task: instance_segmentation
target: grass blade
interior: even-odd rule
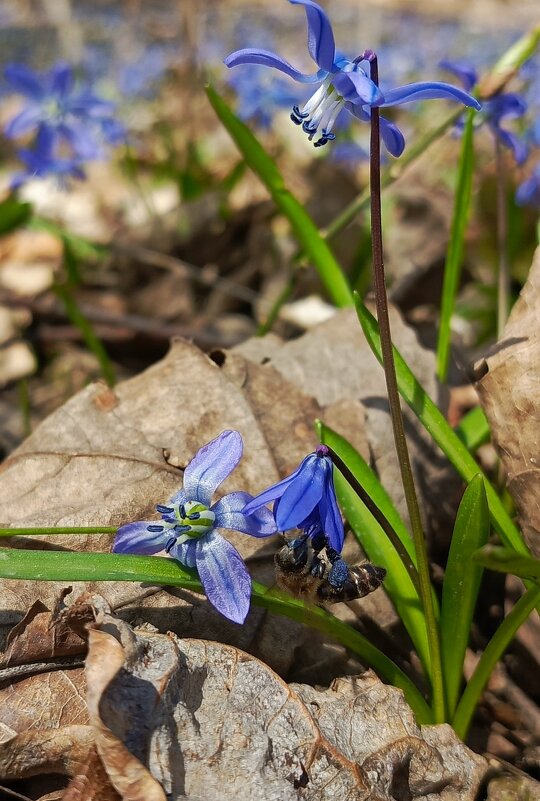
[[[437,350],[437,372],[440,380],[445,381],[447,377],[450,356],[451,334],[451,321],[460,280],[464,241],[470,205],[474,162],[473,127],[476,111],[469,108],[466,113],[466,123],[463,135],[456,190],[450,236],[445,265]]]
[[[534,558],[530,556],[524,556],[511,549],[492,546],[486,546],[475,553],[474,557],[475,561],[487,568],[494,571],[508,573],[512,574],[526,580],[532,580],[537,583],[540,582],[540,560]]]
[[[400,394],[410,407],[436,443],[447,457],[464,481],[468,483],[481,471],[477,463],[435,404],[424,390],[398,351],[394,347],[394,354]],[[504,543],[525,555],[529,553],[520,533],[510,517],[497,493],[484,475],[485,487],[491,521]],[[357,313],[367,340],[376,358],[381,362],[380,339],[376,320],[359,298],[355,298]]]
[[[12,197],[8,197],[0,203],[0,236],[6,235],[14,230],[23,226],[29,221],[33,213],[32,205],[27,202],[21,202]]]
[[[25,579],[72,582],[79,581],[132,581],[182,587],[202,593],[202,587],[195,573],[185,568],[175,560],[163,557],[68,552],[64,551],[29,551],[14,549],[0,549],[0,577],[7,579]],[[401,688],[420,723],[429,723],[432,719],[430,710],[418,689],[400,668],[366,638],[354,629],[333,617],[329,612],[254,582],[252,599],[254,603],[274,612],[305,623],[326,633],[352,650],[375,669],[387,682]]]
[[[79,330],[89,350],[93,352],[99,363],[103,377],[109,386],[114,386],[115,382],[115,371],[101,340],[97,337],[91,324],[80,310],[70,289],[67,285],[56,283],[53,288],[56,295],[62,303],[69,319]]]
[[[424,612],[417,590],[395,549],[379,524],[337,468],[334,473],[337,498],[360,544],[371,561],[387,569],[384,585],[412,641],[428,677],[431,677],[431,664]],[[391,524],[415,564],[416,559],[410,534],[393,503],[375,474],[359,453],[342,437],[323,424],[320,424],[319,433],[321,441],[337,453]]]
[[[522,624],[526,621],[530,614],[540,601],[540,588],[536,586],[527,590],[511,610],[490,641],[482,655],[472,676],[468,682],[457,708],[452,723],[454,729],[460,738],[465,739],[475,710],[483,690],[495,667]]]
[[[459,424],[454,428],[454,432],[465,446],[469,452],[473,453],[483,444],[490,441],[491,435],[489,424],[482,407],[477,406],[464,415]]]
[[[240,121],[221,97],[211,87],[207,87],[207,94],[213,108],[240,151],[248,165],[264,184],[276,205],[289,222],[303,250],[315,267],[329,296],[337,306],[352,305],[352,294],[347,279],[330,248],[321,235],[317,227],[302,205],[286,187],[283,178],[273,160],[265,151],[248,127]]]
[[[446,567],[443,585],[440,622],[442,661],[448,713],[452,717],[457,707],[463,674],[463,665],[483,570],[472,558],[475,551],[487,542],[490,528],[487,500],[482,476],[476,475],[466,489],[458,509]]]

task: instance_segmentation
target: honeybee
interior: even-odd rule
[[[278,586],[296,596],[320,605],[351,601],[364,597],[378,588],[385,578],[386,570],[367,561],[359,565],[349,566],[325,540],[310,540],[309,535],[305,534],[290,540],[275,554],[276,578]]]

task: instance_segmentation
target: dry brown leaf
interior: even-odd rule
[[[122,801],[121,797],[115,790],[110,781],[96,750],[92,748],[86,762],[72,779],[61,797],[61,801]]]
[[[539,319],[540,299],[540,249],[537,249],[528,279],[513,309],[501,339],[486,359],[488,371],[477,385],[480,400],[490,423],[491,431],[508,477],[508,488],[516,504],[523,533],[528,545],[536,556],[540,556],[540,331]]]

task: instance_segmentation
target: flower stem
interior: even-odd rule
[[[381,204],[380,129],[379,109],[372,106],[371,113],[370,165],[371,221],[373,272],[375,296],[381,343],[383,365],[395,443],[417,558],[419,591],[425,615],[432,667],[432,699],[435,722],[445,721],[445,707],[439,636],[432,599],[427,550],[405,434],[398,390],[390,327],[383,254]],[[375,53],[368,53],[372,81],[378,86],[378,63]]]
[[[495,136],[495,150],[497,197],[497,234],[498,256],[498,293],[497,316],[497,337],[501,338],[508,316],[510,303],[510,271],[508,259],[508,213],[506,197],[506,185],[504,163],[502,148],[499,138]]]
[[[396,532],[391,524],[343,461],[329,446],[327,446],[332,462],[352,488],[383,530],[394,547],[405,567],[409,575],[414,586],[420,594],[420,582],[418,573],[414,564],[411,558]]]

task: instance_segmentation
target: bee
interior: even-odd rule
[[[276,577],[278,586],[289,591],[294,595],[320,605],[351,601],[364,597],[378,588],[385,578],[386,570],[367,561],[358,565],[350,566],[340,556],[324,539],[314,537],[311,541],[308,533],[288,541],[275,555]]]

